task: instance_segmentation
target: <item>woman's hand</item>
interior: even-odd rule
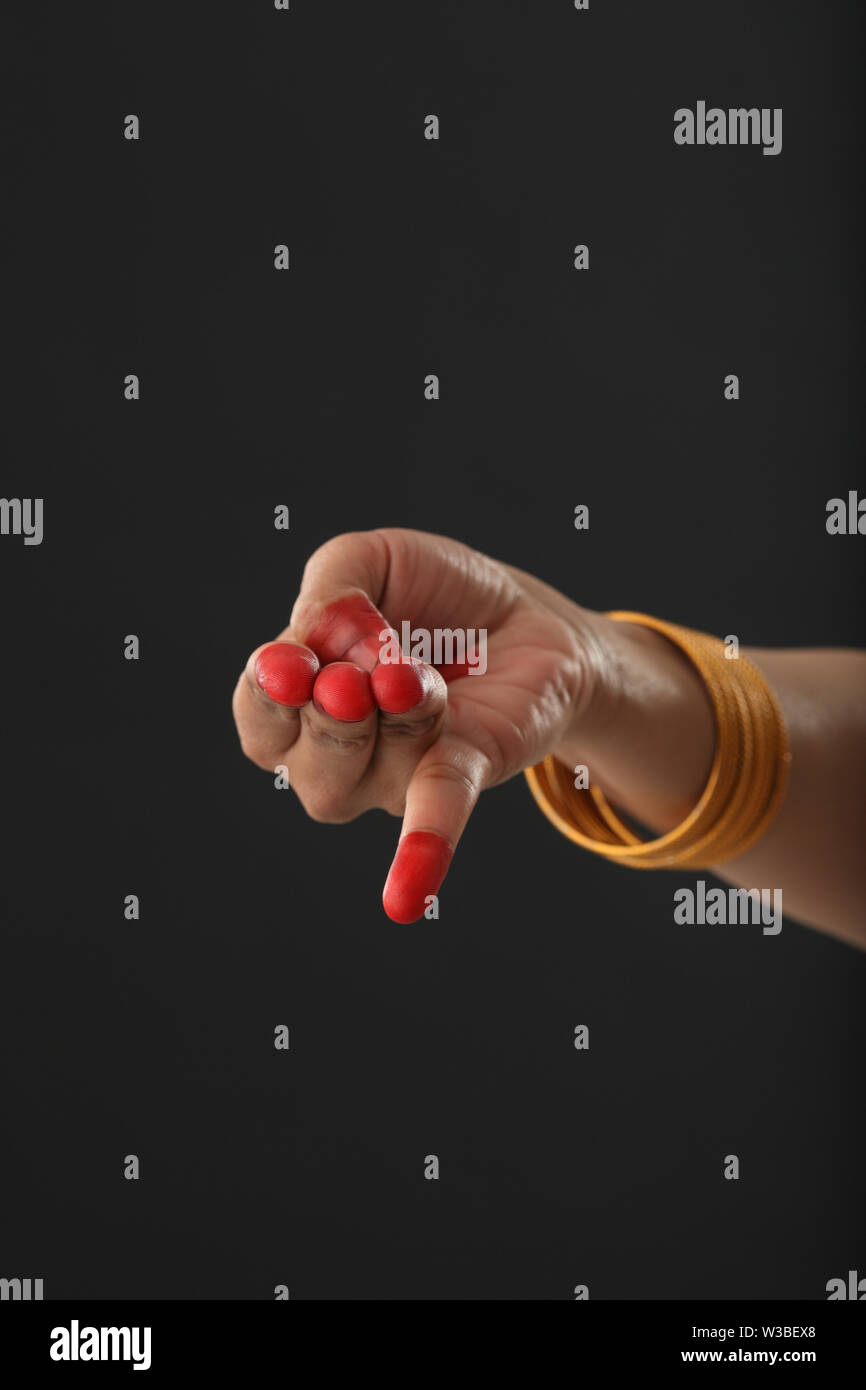
[[[410,922],[423,914],[429,896],[437,893],[452,853],[481,792],[539,761],[565,740],[579,713],[589,709],[595,682],[594,643],[579,608],[537,582],[448,538],[405,530],[381,530],[337,536],[309,559],[289,625],[276,640],[306,649],[259,647],[252,653],[235,691],[233,708],[243,750],[261,768],[289,767],[289,780],[309,815],[320,822],[343,823],[374,807],[404,818],[401,839],[384,894],[385,909],[395,921]],[[486,669],[482,674],[419,663],[406,667],[378,661],[395,653],[386,629],[401,631],[404,621],[433,638],[437,629],[486,634]],[[468,648],[479,673],[482,648]]]
[[[448,539],[405,529],[339,535],[318,550],[308,562],[289,626],[277,641],[254,651],[234,693],[234,711],[243,749],[263,769],[284,764],[306,811],[317,820],[341,823],[377,806],[403,818],[403,831],[384,891],[385,910],[396,922],[414,921],[437,892],[478,795],[552,753],[569,768],[581,764],[617,808],[657,834],[670,830],[688,815],[705,787],[715,748],[715,717],[700,675],[678,647],[654,631],[586,610],[535,578]],[[863,817],[866,794],[866,653],[843,649],[779,651],[743,647],[773,687],[786,716],[792,760],[789,786],[778,815],[758,842],[714,871],[738,886],[783,888],[786,913],[865,946]],[[404,621],[432,638],[437,630],[486,632],[486,668],[481,675],[454,666],[380,661],[398,650],[389,629],[400,631]]]

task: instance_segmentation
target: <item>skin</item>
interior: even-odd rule
[[[446,842],[438,856],[433,841],[413,840],[399,848],[390,876],[392,917],[400,921],[448,862],[482,790],[499,784],[551,753],[569,767],[584,763],[613,804],[657,834],[673,828],[692,808],[703,790],[714,752],[714,718],[700,678],[684,655],[661,635],[583,608],[539,580],[447,538],[409,530],[387,529],[336,536],[313,554],[305,569],[289,625],[277,640],[305,644],[322,664],[350,660],[372,675],[371,688],[389,689],[389,678],[377,671],[378,632],[405,619],[420,628],[487,628],[487,672],[480,677],[421,667],[422,698],[399,714],[377,708],[355,723],[332,718],[311,701],[296,709],[272,700],[256,681],[256,660],[269,643],[253,651],[235,689],[233,708],[243,752],[268,771],[283,762],[306,812],[317,821],[341,824],[377,807],[403,819],[402,838],[424,832]],[[771,827],[747,853],[714,870],[736,886],[782,888],[786,914],[866,950],[863,808],[866,803],[866,653],[844,649],[786,650],[744,649],[772,686],[785,712],[793,758],[787,795]]]

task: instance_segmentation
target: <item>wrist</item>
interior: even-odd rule
[[[664,636],[643,626],[615,620],[594,611],[579,609],[575,621],[588,672],[582,699],[576,701],[570,726],[553,755],[570,769],[586,766],[590,783],[600,786],[610,801],[651,829],[661,832],[674,827],[689,813],[704,789],[712,762],[716,734],[714,712],[702,679],[689,658]]]

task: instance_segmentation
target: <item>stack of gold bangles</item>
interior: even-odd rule
[[[709,867],[739,855],[764,833],[778,809],[785,789],[791,759],[785,722],[776,697],[759,671],[742,654],[731,660],[721,639],[637,613],[612,611],[607,617],[648,627],[664,635],[685,653],[702,677],[714,709],[716,726],[716,746],[709,778],[698,803],[684,821],[661,837],[644,841],[618,817],[600,789],[591,783],[586,789],[575,786],[572,772],[551,756],[525,773],[535,798],[549,820],[576,844],[633,868]]]

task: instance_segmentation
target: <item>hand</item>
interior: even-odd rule
[[[234,692],[234,712],[244,752],[263,769],[287,764],[291,783],[313,819],[341,824],[374,807],[403,817],[402,835],[384,890],[385,910],[394,921],[414,922],[439,890],[452,854],[480,794],[551,753],[570,769],[581,763],[616,808],[655,834],[674,828],[691,812],[707,783],[716,740],[715,718],[703,679],[678,647],[655,631],[582,608],[538,579],[444,537],[392,529],[342,535],[321,546],[308,563],[289,626],[275,642],[254,650]],[[862,808],[866,761],[866,653],[847,650],[743,650],[770,681],[784,710],[792,753],[791,782],[777,818],[759,842],[714,870],[735,885],[783,884],[787,913],[864,946]],[[407,621],[411,631],[487,631],[486,671],[474,675],[454,665],[383,661],[397,651],[392,632]]]
[[[448,538],[406,530],[389,529],[337,536],[309,559],[289,625],[274,643],[253,651],[234,693],[233,710],[244,753],[263,769],[287,765],[291,784],[309,815],[318,822],[343,823],[374,807],[403,818],[402,834],[384,893],[384,909],[395,922],[416,921],[439,888],[457,843],[480,794],[538,761],[562,743],[580,712],[587,710],[594,683],[589,615],[542,583]],[[483,674],[418,662],[397,667],[378,658],[395,650],[386,633],[405,622],[432,635],[438,629],[487,631],[486,668]]]

